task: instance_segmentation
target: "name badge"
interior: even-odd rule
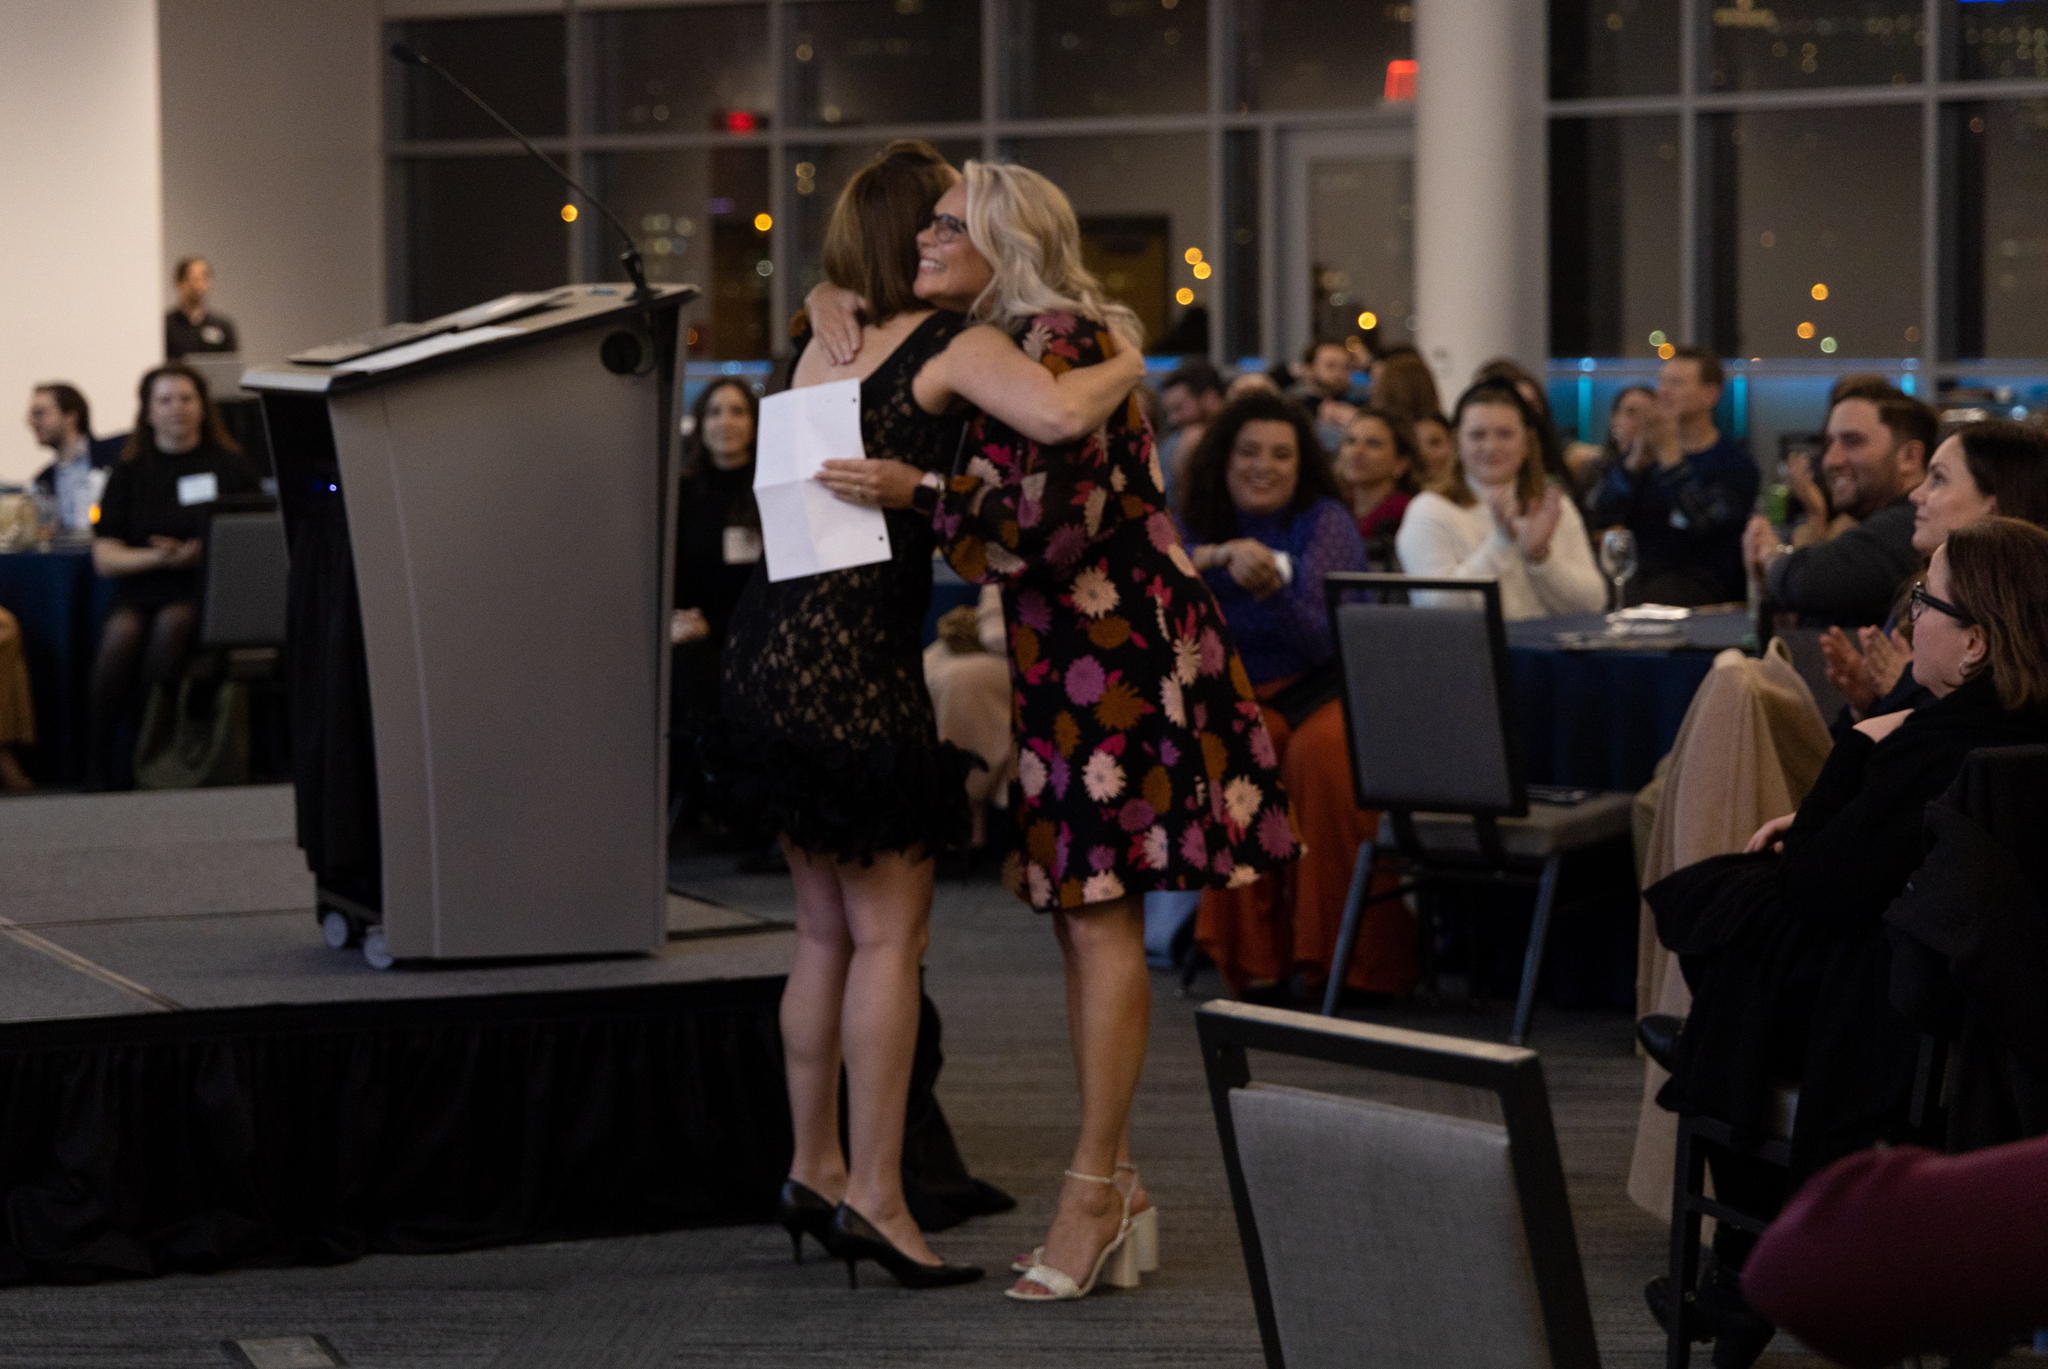
[[[754,528],[742,526],[728,526],[723,529],[723,560],[726,565],[746,565],[758,562],[762,558],[763,546],[760,532]]]
[[[179,477],[177,484],[177,493],[179,504],[186,507],[215,502],[219,496],[217,474],[210,472],[202,472]]]
[[[217,346],[223,343],[225,339],[225,332],[220,326],[213,324],[205,324],[201,330],[201,339],[208,344]]]

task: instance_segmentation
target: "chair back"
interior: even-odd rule
[[[1510,676],[1498,584],[1492,580],[1334,572],[1326,577],[1325,590],[1343,681],[1343,705],[1358,807],[1368,810],[1453,812],[1485,816],[1520,816],[1528,812],[1524,762],[1513,719]],[[1425,603],[1398,602],[1418,591],[1428,596]]]
[[[1368,1364],[1403,1369],[1457,1365],[1464,1369],[1598,1369],[1591,1316],[1539,1059],[1527,1050],[1219,1000],[1198,1011],[1198,1032],[1269,1369],[1301,1369]],[[1391,1077],[1490,1093],[1495,1115],[1480,1120],[1352,1096],[1349,1087],[1385,1087]],[[1252,1080],[1248,1052],[1302,1057],[1340,1067],[1342,1094]],[[1427,1086],[1427,1097],[1440,1101],[1452,1090]]]
[[[216,649],[284,646],[286,631],[288,558],[281,516],[275,511],[218,511],[210,518],[207,535],[199,641],[201,648]]]

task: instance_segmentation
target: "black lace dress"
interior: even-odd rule
[[[968,830],[964,780],[974,760],[959,748],[940,742],[922,668],[922,629],[931,594],[934,535],[929,519],[915,511],[886,511],[893,555],[885,562],[777,582],[768,581],[765,562],[757,568],[734,611],[723,665],[722,710],[727,727],[713,745],[715,779],[734,805],[806,851],[866,862],[879,852],[920,848],[929,855],[964,842]],[[926,413],[914,402],[912,380],[925,361],[946,346],[966,322],[958,314],[936,313],[916,328],[861,385],[861,432],[867,456],[895,458],[925,469],[947,470],[959,441],[960,420]]]

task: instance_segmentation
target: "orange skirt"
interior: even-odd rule
[[[1327,982],[1359,843],[1376,833],[1381,815],[1356,808],[1341,702],[1332,699],[1294,730],[1270,707],[1262,711],[1280,757],[1280,771],[1306,852],[1281,872],[1241,888],[1205,892],[1197,914],[1196,939],[1234,993],[1254,984],[1278,982],[1298,972],[1314,986]],[[1416,919],[1405,900],[1389,899],[1367,907],[1346,985],[1369,992],[1406,993],[1420,981]],[[1373,894],[1389,890],[1399,881],[1384,863],[1376,861],[1371,884]],[[1260,690],[1268,697],[1283,681]]]
[[[20,630],[16,619],[4,609],[0,609],[0,745],[30,744],[35,738],[29,681]]]

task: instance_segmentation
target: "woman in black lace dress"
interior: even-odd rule
[[[933,535],[928,515],[889,513],[892,556],[887,562],[774,583],[757,571],[734,613],[721,690],[739,802],[762,813],[783,840],[797,894],[798,944],[780,1011],[795,1144],[782,1218],[794,1237],[808,1230],[849,1260],[873,1257],[908,1287],[979,1278],[980,1269],[939,1263],[905,1206],[901,1183],[902,1132],[919,1006],[919,966],[927,940],[934,853],[965,834],[965,754],[939,742],[921,665],[921,629],[930,594]],[[1054,436],[1089,432],[1123,398],[1142,373],[1137,360],[1076,371],[1057,382],[998,332],[916,304],[914,232],[955,175],[927,144],[894,143],[849,182],[828,222],[823,263],[827,276],[868,301],[859,357],[841,366],[816,347],[801,351],[792,374],[796,387],[858,378],[865,449],[935,472],[951,463],[959,421],[919,404],[914,383],[930,368],[973,375],[960,392],[978,406]],[[840,1152],[837,1095],[842,1051],[848,1076],[850,1155]]]

